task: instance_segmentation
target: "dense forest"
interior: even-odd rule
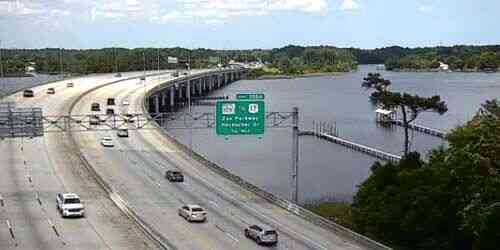
[[[500,103],[497,99],[485,103],[475,117],[465,125],[457,128],[447,136],[449,147],[436,149],[430,153],[429,161],[422,161],[418,153],[411,153],[397,165],[376,163],[372,168],[373,173],[360,187],[354,199],[353,208],[354,227],[360,232],[392,245],[397,249],[443,249],[492,250],[497,249],[500,236],[500,172]]]
[[[500,65],[500,45],[494,46],[464,46],[442,47],[414,48],[390,47],[372,50],[365,50],[353,49],[352,52],[359,62],[363,64],[385,64],[387,70],[427,70],[439,68],[439,61],[449,65],[451,70],[456,71],[497,71]]]
[[[47,48],[43,49],[2,49],[3,65],[4,73],[11,74],[22,72],[29,63],[34,62],[37,72],[48,73],[70,72],[83,74],[88,73],[104,73],[108,72],[141,70],[145,68],[149,70],[158,68],[158,57],[160,69],[177,68],[184,68],[186,62],[190,62],[191,68],[197,68],[213,66],[219,63],[226,64],[231,60],[242,62],[259,61],[268,63],[270,67],[277,69],[277,73],[284,74],[298,74],[312,72],[330,72],[349,71],[355,68],[357,64],[350,50],[324,46],[313,47],[288,46],[279,49],[265,50],[258,49],[250,50],[221,50],[199,49],[190,50],[182,48],[138,48],[134,49],[118,48],[90,49],[84,50]],[[167,60],[169,56],[179,58],[180,64],[169,64]]]

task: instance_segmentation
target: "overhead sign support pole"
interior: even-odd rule
[[[298,108],[294,106],[292,114],[292,184],[292,201],[296,204],[298,204],[299,176],[299,123],[299,119]]]

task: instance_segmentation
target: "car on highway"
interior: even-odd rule
[[[128,100],[124,100],[123,102],[122,100],[122,106],[126,106],[130,105],[129,101]]]
[[[175,77],[179,77],[179,73],[180,72],[176,71],[170,74],[172,75],[170,76]]]
[[[55,89],[53,88],[48,88],[47,90],[47,94],[55,94]]]
[[[62,217],[84,217],[85,215],[84,207],[78,195],[73,193],[58,193],[56,196],[56,205]]]
[[[92,103],[91,106],[91,111],[100,111],[100,104],[98,103]]]
[[[141,81],[145,81],[146,79],[146,77],[145,76],[141,76],[140,79]]]
[[[67,87],[74,87],[74,83],[72,82],[68,82],[67,85]]]
[[[260,225],[252,225],[246,228],[245,227],[244,233],[246,237],[251,239],[255,241],[257,244],[262,245],[276,245],[278,242],[278,234],[276,230],[270,226],[262,224],[258,224]]]
[[[106,115],[114,115],[115,114],[114,109],[110,108],[107,108],[106,111]]]
[[[119,129],[117,132],[117,136],[120,137],[129,137],[129,134],[127,129]]]
[[[23,97],[28,97],[26,98],[33,97],[34,97],[34,93],[33,90],[29,89],[25,90],[23,92]]]
[[[184,177],[182,173],[183,172],[172,170],[167,170],[165,173],[165,178],[171,182],[182,182],[184,181]]]
[[[107,104],[108,106],[112,106],[115,105],[115,98],[107,98]]]
[[[207,220],[207,213],[201,206],[197,205],[184,205],[178,209],[178,214],[185,219],[190,222],[206,222]]]
[[[115,74],[115,77],[122,77],[122,74],[118,72]]]
[[[100,124],[100,120],[98,116],[96,115],[91,115],[89,118],[89,124],[92,125],[98,125]]]
[[[130,114],[125,114],[124,117],[124,121],[128,123],[134,123],[134,119],[133,121],[134,115]]]
[[[114,144],[112,138],[110,136],[106,136],[101,139],[101,145],[105,147],[114,147]]]

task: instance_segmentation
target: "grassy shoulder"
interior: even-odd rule
[[[354,225],[352,209],[351,205],[347,203],[342,203],[329,202],[325,203],[322,203],[314,205],[306,205],[306,208],[311,211],[336,223],[348,228],[354,231]]]

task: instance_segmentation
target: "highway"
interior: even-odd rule
[[[114,131],[77,132],[73,134],[79,148],[87,160],[94,168],[113,188],[141,218],[168,240],[170,245],[178,249],[257,249],[262,248],[243,236],[243,229],[250,224],[265,223],[276,227],[280,235],[280,243],[273,249],[364,249],[360,245],[338,236],[332,232],[317,226],[265,201],[261,198],[213,172],[192,159],[180,150],[158,130],[151,129],[145,130],[129,131],[129,138],[118,138]],[[144,93],[159,82],[153,78],[148,78],[145,85],[138,84],[137,80],[126,81],[96,89],[81,98],[76,104],[71,112],[76,115],[90,113],[90,103],[98,102],[104,105],[107,98],[112,97],[116,98],[115,113],[143,113],[142,104]],[[189,223],[177,215],[177,208],[184,204],[199,204],[208,211],[208,223]],[[169,183],[164,177],[164,172],[170,169],[180,169],[187,176],[184,183]],[[115,144],[114,148],[103,148],[100,144],[100,139],[105,136],[111,136]],[[120,104],[126,99],[131,104],[125,107]]]
[[[155,245],[140,231],[134,223],[119,210],[81,164],[80,159],[76,156],[74,147],[69,144],[65,133],[49,133],[42,137],[30,139],[26,138],[6,139],[0,140],[0,249],[93,249],[155,249]],[[42,107],[45,115],[54,115],[68,113],[69,104],[85,91],[95,86],[117,80],[110,75],[92,76],[57,82],[34,88],[35,98],[23,98],[20,92],[6,98],[15,102],[20,107]],[[86,208],[86,217],[81,219],[62,219],[55,207],[55,197],[58,192],[74,192],[80,195]],[[56,88],[56,95],[48,95],[45,90],[50,87]],[[73,88],[67,88],[66,83],[70,81],[75,83]],[[123,76],[141,75],[139,73],[128,73]]]

